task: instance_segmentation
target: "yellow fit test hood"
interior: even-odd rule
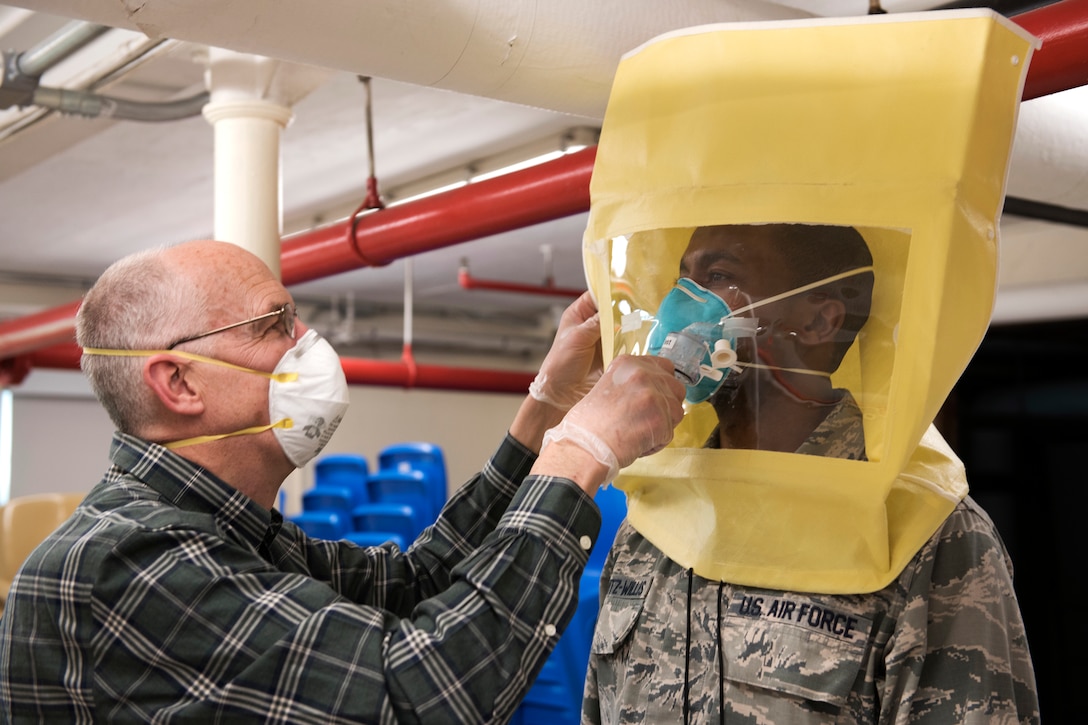
[[[670,447],[623,470],[615,484],[626,492],[631,525],[675,561],[704,577],[751,586],[833,593],[872,592],[890,583],[968,491],[962,465],[930,424],[986,332],[995,296],[998,228],[1018,107],[1035,38],[988,10],[952,10],[897,15],[703,26],[666,34],[629,53],[619,64],[604,120],[591,183],[591,208],[583,245],[587,277],[601,309],[605,357],[646,351],[646,321],[676,280],[678,261],[695,227],[779,223],[854,226],[871,249],[875,279],[871,316],[831,381],[852,394],[863,414],[866,461],[757,450],[714,450],[701,447],[716,421],[706,402],[691,406]]]

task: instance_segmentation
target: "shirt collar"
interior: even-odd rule
[[[182,510],[213,515],[223,529],[235,531],[257,548],[267,548],[282,522],[280,512],[267,510],[208,470],[196,465],[164,447],[124,433],[115,432],[110,449],[110,457],[114,464],[131,476],[141,481]]]

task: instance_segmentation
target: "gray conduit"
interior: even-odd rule
[[[41,87],[34,91],[32,104],[64,113],[93,118],[103,117],[124,120],[151,122],[172,121],[199,115],[211,96],[205,91],[190,97],[168,102],[149,103],[132,101],[88,92]]]
[[[33,94],[39,85],[42,74],[109,30],[110,27],[75,21],[67,24],[30,50],[16,53],[10,52],[3,53],[2,75],[0,79],[0,109],[32,105]]]
[[[107,26],[75,21],[67,24],[51,36],[29,50],[14,54],[5,53],[3,59],[3,74],[0,80],[0,109],[12,107],[36,106],[66,114],[88,117],[151,122],[172,121],[199,115],[210,96],[206,91],[187,98],[161,103],[138,102],[102,95],[87,91],[45,87],[39,85],[41,75],[92,41],[112,29]]]
[[[67,24],[28,51],[18,54],[15,58],[15,69],[19,74],[37,79],[48,70],[112,28],[79,21],[74,21]]]

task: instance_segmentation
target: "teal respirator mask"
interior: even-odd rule
[[[759,325],[757,318],[739,316],[764,305],[807,292],[847,277],[873,271],[873,266],[865,266],[831,276],[744,306],[734,310],[718,295],[689,278],[681,277],[662,300],[655,317],[656,321],[647,341],[647,352],[664,357],[673,362],[676,377],[687,386],[686,401],[693,404],[708,400],[720,389],[731,372],[750,367],[818,375],[829,377],[828,372],[765,365],[754,362],[738,362],[736,351],[738,337],[756,337]]]
[[[663,299],[656,314],[656,322],[647,340],[647,349],[650,354],[666,357],[673,362],[677,378],[687,386],[686,400],[691,404],[706,401],[719,390],[729,373],[736,369],[737,358],[736,349],[737,338],[744,336],[755,337],[757,324],[757,319],[736,317],[728,305],[721,297],[688,278],[681,278]]]

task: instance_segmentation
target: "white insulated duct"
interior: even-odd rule
[[[154,39],[169,38],[367,76],[373,76],[601,119],[619,57],[654,36],[673,29],[708,23],[787,19],[813,16],[805,11],[760,0],[625,0],[621,3],[556,0],[545,3],[516,0],[329,0],[316,5],[308,0],[231,0],[144,1],[118,0],[8,0],[12,5],[142,32]],[[1075,209],[1088,209],[1088,147],[1085,102],[1071,102],[1088,94],[1086,87],[1027,101],[1023,106],[1010,169],[1008,195]],[[1015,223],[1003,224],[1003,258],[1049,260],[1046,269],[1002,262],[1001,290],[1070,284],[1084,277],[1088,229],[1053,224],[1037,234],[1035,225]]]
[[[1008,194],[1071,208],[1088,208],[1088,85],[1024,102],[1021,107],[1011,161]]]
[[[602,118],[615,69],[622,54],[665,31],[699,24],[811,17],[810,13],[759,0],[625,0],[621,3],[554,0],[544,3],[523,0],[329,0],[316,4],[309,0],[285,0],[271,4],[262,0],[189,0],[185,2],[112,0],[90,3],[79,0],[16,0],[9,3],[39,11],[142,32],[153,38],[170,38],[280,59],[598,118]]]
[[[1001,223],[1001,247],[998,294],[993,315],[994,323],[1017,323],[1036,320],[1086,318],[1088,311],[1088,229],[1060,224],[1049,224],[1026,218],[1006,217]],[[1021,106],[1010,165],[1007,195],[1072,209],[1088,210],[1088,85],[1026,101]]]
[[[8,4],[141,32],[154,39],[170,38],[353,73],[439,88],[594,118],[602,118],[613,74],[621,55],[662,32],[698,24],[812,17],[810,13],[763,0],[626,0],[622,3],[555,0],[545,3],[526,0],[325,0],[317,6],[309,0],[285,0],[274,3],[257,0],[190,0],[186,2],[113,0],[90,3],[80,0],[14,0]],[[1083,132],[1087,110],[1076,111],[1069,94],[1088,94],[1083,88],[1025,102],[1012,160],[1009,195],[1077,209],[1088,209],[1088,143]]]

